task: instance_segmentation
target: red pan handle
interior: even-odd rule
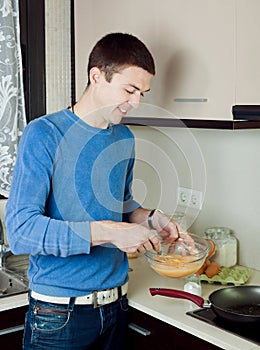
[[[204,299],[201,297],[184,291],[172,289],[162,288],[150,288],[149,290],[151,295],[153,296],[158,295],[170,297],[185,299],[187,299],[193,302],[200,307],[203,307],[204,305]]]

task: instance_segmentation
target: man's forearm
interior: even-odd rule
[[[133,253],[137,251],[141,246],[145,246],[146,249],[151,249],[158,246],[158,239],[154,237],[152,238],[149,230],[144,226],[140,224],[136,223],[116,222],[107,220],[109,221],[94,221],[90,223],[92,242],[92,246],[105,245],[109,243],[115,246],[121,250],[128,253]]]
[[[132,213],[129,219],[129,220],[131,223],[135,223],[140,224],[146,227],[147,228],[149,228],[148,221],[148,217],[152,210],[153,209],[149,209],[139,208]]]

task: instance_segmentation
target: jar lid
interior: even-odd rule
[[[205,235],[207,238],[214,239],[220,239],[225,238],[231,235],[231,230],[229,228],[225,227],[210,227],[205,230]]]

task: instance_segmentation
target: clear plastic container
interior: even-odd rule
[[[223,227],[212,227],[205,230],[205,237],[214,241],[216,245],[216,251],[211,260],[218,262],[220,266],[231,267],[237,264],[237,240],[234,236],[229,228]]]
[[[187,276],[184,280],[184,291],[200,296],[201,296],[202,291],[201,290],[201,286],[200,275],[196,274],[191,274],[193,275]]]

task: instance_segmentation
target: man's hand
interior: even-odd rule
[[[90,223],[92,240],[92,246],[100,245],[104,245],[109,243],[112,244],[121,250],[127,253],[137,253],[135,252],[143,253],[148,250],[154,250],[158,251],[160,246],[159,240],[157,236],[151,233],[149,229],[142,225],[133,223],[118,222],[112,221],[106,220],[108,221],[96,221]]]
[[[153,223],[152,221],[153,226],[162,239],[161,243],[163,244],[167,244],[171,243],[180,237],[180,233],[182,235],[186,233],[184,229],[183,230],[179,223],[172,219],[168,216],[160,211],[156,210],[153,216]]]

